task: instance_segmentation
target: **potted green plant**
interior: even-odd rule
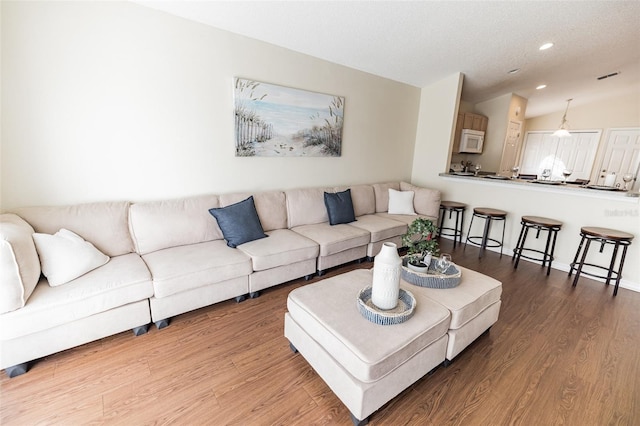
[[[438,256],[439,252],[439,247],[437,239],[436,241],[437,228],[431,220],[424,218],[417,218],[408,226],[408,230],[402,237],[402,243],[407,249],[408,267],[420,272],[425,272],[428,268],[432,256]]]

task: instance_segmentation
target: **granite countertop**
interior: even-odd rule
[[[440,173],[439,176],[458,180],[465,180],[469,182],[497,185],[501,185],[518,186],[519,188],[553,192],[570,192],[575,194],[595,197],[600,198],[613,198],[618,199],[625,198],[638,199],[640,195],[639,191],[627,191],[594,185],[590,187],[580,184],[575,184],[570,181],[566,184],[558,181],[546,181],[515,179],[496,175],[492,173],[484,172],[480,172],[477,177],[473,173],[453,172],[451,173]]]

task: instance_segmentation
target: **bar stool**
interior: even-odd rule
[[[514,269],[517,269],[520,259],[523,258],[542,262],[542,267],[547,266],[547,275],[550,274],[551,265],[554,258],[554,253],[558,231],[561,229],[563,223],[556,220],[537,216],[522,216],[521,221],[522,227],[516,247],[514,250],[514,256],[513,260],[515,260]],[[547,231],[547,238],[544,251],[536,249],[524,247],[529,229],[536,229],[536,239],[539,238],[541,231]],[[522,251],[542,254],[542,258],[524,255],[523,256]]]
[[[606,285],[609,285],[612,278],[615,278],[615,285],[613,295],[616,297],[628,246],[630,245],[634,235],[621,231],[611,229],[596,227],[581,227],[581,240],[573,262],[570,265],[569,277],[575,269],[576,273],[572,286],[576,286],[581,273],[587,275],[598,278],[606,279]],[[597,242],[601,244],[599,252],[603,252],[605,244],[610,244],[614,245],[610,265],[606,267],[585,262],[590,245],[592,241]],[[583,271],[583,266],[588,266],[606,271],[606,276]],[[619,247],[623,248],[617,271],[614,269]],[[580,255],[582,250],[582,257]]]
[[[479,259],[481,257],[487,247],[500,247],[500,255],[502,258],[503,245],[507,212],[497,209],[482,207],[474,208],[474,209],[465,243],[465,250],[466,248],[467,242],[480,247]],[[503,225],[502,234],[502,239],[499,241],[489,237],[490,228],[493,221],[501,221]],[[470,234],[474,218],[485,219],[485,224],[483,234],[482,236],[471,236]]]
[[[454,249],[458,240],[461,245],[462,243],[464,213],[466,209],[466,204],[452,201],[441,201],[440,206],[440,219],[438,229],[438,236],[453,236]],[[448,211],[449,215],[449,220],[451,220],[453,212],[456,215],[454,228],[448,227],[443,227],[445,216]],[[444,230],[448,232],[443,232]]]

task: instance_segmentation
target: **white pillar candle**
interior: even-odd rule
[[[605,176],[605,179],[604,186],[611,187],[613,187],[615,184],[616,177],[615,173],[610,173]]]

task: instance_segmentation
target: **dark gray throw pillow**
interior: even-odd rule
[[[263,238],[268,236],[264,232],[255,207],[253,196],[239,202],[225,207],[209,209],[210,214],[216,219],[226,241],[228,246],[234,248],[241,244],[251,241]]]
[[[324,200],[329,218],[330,225],[349,223],[356,220],[352,201],[350,189],[344,191],[335,193],[324,193]]]

